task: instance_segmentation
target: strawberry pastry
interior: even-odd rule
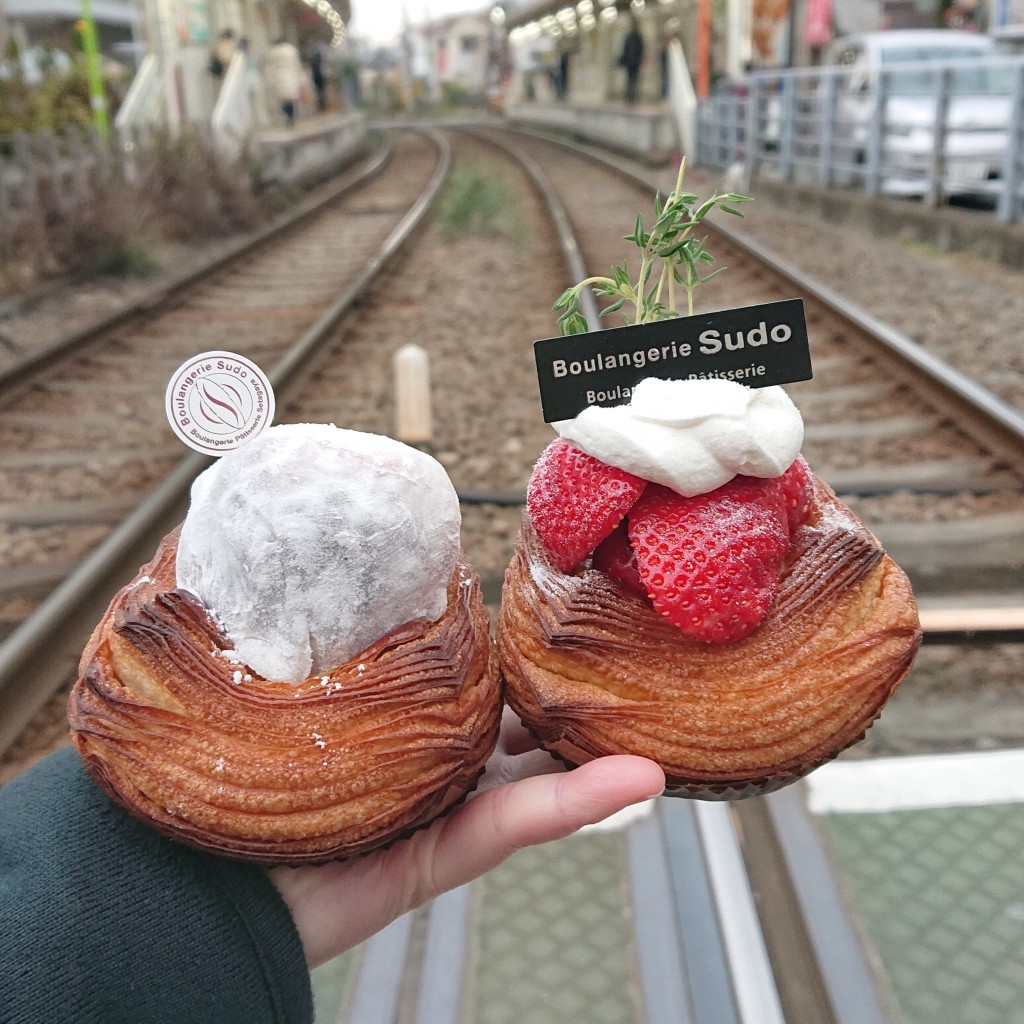
[[[629,406],[588,408],[573,420],[554,424],[561,436],[541,454],[531,477],[515,554],[506,574],[497,646],[509,701],[545,747],[571,764],[609,753],[637,753],[653,758],[665,769],[671,790],[707,798],[731,798],[767,791],[793,781],[860,738],[909,669],[921,638],[909,581],[873,537],[812,471],[799,453],[804,429],[798,411],[781,388],[750,389],[733,381],[646,381],[636,385]]]

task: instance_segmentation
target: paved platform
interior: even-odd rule
[[[557,844],[520,851],[489,875],[408,916],[362,946],[313,972],[318,1024],[397,1024],[405,1021],[428,1024],[464,1021],[476,1024],[545,1024],[570,1020],[588,1024],[643,1024],[646,1020],[631,911],[627,832],[620,831],[573,836]]]
[[[824,828],[853,912],[871,946],[870,953],[892,1005],[892,1019],[903,1024],[1024,1024],[1024,751],[883,759],[832,764],[809,778],[810,805]]]
[[[898,236],[905,241],[935,246],[944,252],[970,252],[1008,267],[1024,268],[1024,227],[1021,223],[1005,224],[998,222],[990,210],[965,209],[947,205],[933,210],[923,203],[881,196],[871,197],[857,191],[813,186],[777,180],[763,174],[741,186],[753,190],[748,193],[769,198],[776,204],[803,212],[810,212],[830,222],[864,228],[881,237]]]
[[[363,945],[313,972],[317,1024],[744,1024],[788,1021],[756,974],[763,951],[750,930],[740,945],[733,903],[744,894],[734,874],[717,891],[700,880],[723,870],[730,851],[718,843],[733,818],[725,806],[662,798],[608,830],[590,831],[547,846],[520,851],[489,875],[411,913]],[[834,762],[767,802],[802,791],[872,971],[881,1014],[850,1018],[898,1024],[1024,1024],[1024,751]]]
[[[505,118],[513,125],[558,131],[579,139],[591,141],[638,159],[648,165],[664,165],[679,151],[678,131],[667,104],[585,104],[568,102],[536,102],[508,103],[505,109]]]
[[[361,111],[329,113],[300,119],[292,126],[279,125],[259,131],[253,142],[252,155],[260,166],[263,180],[308,185],[326,179],[357,158],[366,146],[367,126],[366,117]]]

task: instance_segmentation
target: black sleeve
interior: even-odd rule
[[[113,806],[89,780],[75,752],[66,750],[50,756],[0,790],[0,1024],[207,1024],[309,1024],[313,1015],[310,982],[300,940],[283,899],[260,868],[192,851],[158,835]]]

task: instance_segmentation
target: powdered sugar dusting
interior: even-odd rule
[[[196,595],[221,626],[235,648],[221,653],[227,660],[247,665],[266,678],[296,683],[334,668],[401,624],[417,618],[437,619],[447,607],[447,585],[457,563],[461,520],[457,495],[442,466],[431,457],[390,438],[335,428],[324,423],[275,426],[243,447],[226,455],[193,483],[191,508],[180,536],[176,568],[178,585]]]
[[[551,585],[557,578],[553,570],[547,565],[540,562],[536,559],[529,559],[528,563],[529,571],[535,585],[542,591],[549,589]]]

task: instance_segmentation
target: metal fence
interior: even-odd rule
[[[95,131],[84,132],[73,125],[60,134],[50,130],[31,133],[17,132],[0,137],[0,222],[12,223],[33,215],[45,197],[51,205],[66,212],[89,201],[94,191],[96,174],[103,173],[118,156]]]
[[[996,57],[979,60],[890,65],[867,81],[843,67],[758,72],[700,102],[696,113],[697,163],[714,169],[741,165],[748,176],[765,175],[802,184],[855,189],[869,194],[914,197],[934,206],[958,196],[991,210],[1002,223],[1024,218],[1024,178],[1022,144],[1024,109],[1024,57]]]
[[[92,203],[105,186],[112,182],[133,183],[138,175],[138,157],[160,137],[160,131],[143,126],[128,130],[113,129],[107,139],[95,128],[84,129],[72,124],[58,133],[50,129],[32,132],[20,131],[0,136],[0,231],[16,229],[18,225],[52,216],[70,215]]]
[[[106,139],[96,128],[83,129],[73,124],[58,132],[49,129],[33,132],[21,131],[0,135],[0,241],[25,224],[43,225],[47,218],[69,216],[87,207],[112,186],[137,184],[146,165],[143,158],[159,150],[159,145],[172,137],[166,129],[154,124],[141,123],[133,126],[113,128]],[[188,126],[188,138],[214,153],[214,141],[211,130],[205,126]]]

